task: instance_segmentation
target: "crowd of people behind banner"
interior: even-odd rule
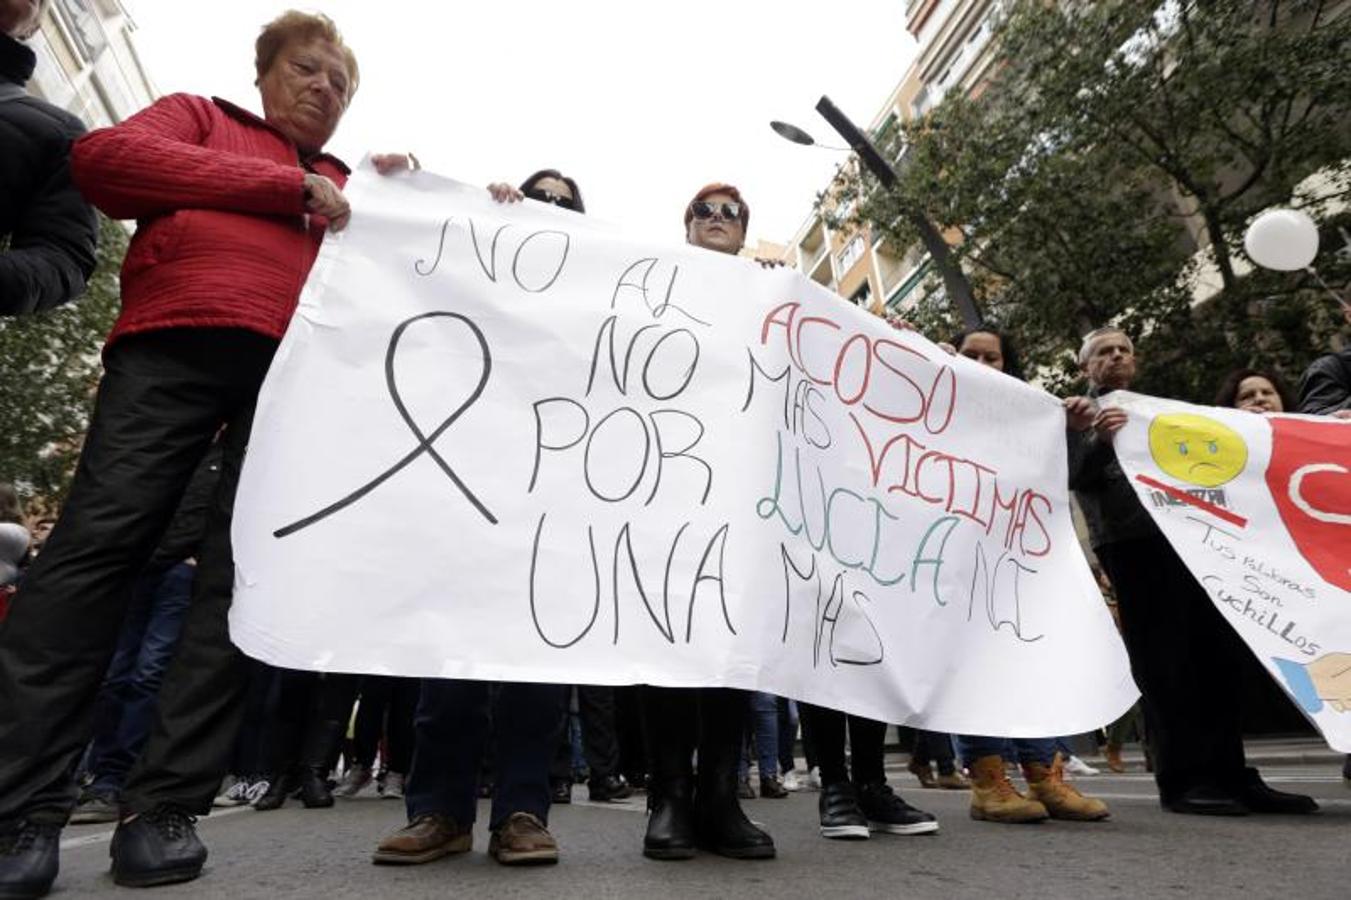
[[[687,859],[701,850],[735,858],[773,858],[774,839],[743,812],[742,799],[772,798],[819,789],[819,832],[833,839],[937,832],[937,819],[907,803],[888,785],[884,764],[886,724],[773,696],[717,688],[597,687],[344,675],[281,670],[244,658],[229,641],[226,619],[231,593],[230,513],[257,393],[325,232],[343,228],[351,211],[342,190],[349,169],[323,150],[359,85],[357,60],[327,17],[289,12],[264,26],[254,49],[263,117],[220,99],[171,94],[119,125],[87,133],[75,118],[22,91],[35,63],[27,45],[45,3],[0,0],[0,185],[3,189],[0,313],[18,316],[77,297],[93,269],[97,209],[139,223],[122,268],[122,311],[104,349],[105,372],[72,487],[58,519],[25,522],[13,488],[0,489],[0,896],[44,896],[57,877],[60,833],[67,822],[117,822],[110,853],[116,883],[141,887],[195,878],[207,857],[194,823],[215,805],[275,810],[295,796],[309,809],[370,793],[404,801],[409,822],[374,845],[375,863],[415,864],[470,850],[479,798],[491,797],[488,853],[505,865],[557,862],[560,850],[548,826],[550,804],[569,802],[580,771],[593,802],[613,802],[645,791],[649,813],[641,852],[654,859]],[[1241,699],[1229,679],[1245,649],[1153,523],[1116,463],[1111,444],[1126,415],[1096,397],[1132,385],[1137,351],[1124,331],[1105,326],[1086,335],[1078,359],[1089,390],[1065,401],[1070,474],[1143,696],[1144,735],[1163,807],[1182,814],[1313,813],[1312,798],[1272,790],[1245,762],[1239,722]],[[923,786],[971,791],[971,817],[998,822],[1104,819],[1109,809],[1066,782],[1066,765],[1083,767],[1062,740],[917,733],[909,767]],[[1295,395],[1271,372],[1244,368],[1225,379],[1215,403],[1263,414],[1295,411],[1351,418],[1351,348],[1315,361]],[[744,246],[751,207],[735,186],[715,182],[696,192],[682,213],[688,244],[734,255]],[[585,212],[578,183],[546,168],[520,184],[488,187],[498,202],[536,201]],[[1020,379],[1024,376],[1011,337],[983,325],[953,337],[949,349]],[[1133,714],[1108,730],[1107,760],[1116,771]],[[373,157],[382,176],[418,167],[411,153]],[[1022,767],[1026,793],[1009,780],[1009,765]]]

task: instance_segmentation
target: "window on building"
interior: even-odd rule
[[[846,245],[837,258],[838,266],[838,271],[842,277],[858,260],[862,255],[864,247],[863,235],[855,235]]]
[[[55,8],[63,25],[74,39],[82,56],[91,62],[98,58],[106,45],[107,41],[98,18],[90,0],[58,0]]]
[[[871,300],[871,286],[870,282],[866,281],[850,296],[849,301],[856,306],[867,307]]]

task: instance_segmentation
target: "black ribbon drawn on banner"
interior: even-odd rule
[[[274,538],[283,538],[309,527],[357,502],[422,455],[427,453],[487,521],[496,525],[498,520],[477,497],[434,446],[438,438],[465,412],[475,403],[484,391],[492,369],[491,351],[481,329],[466,316],[455,312],[436,311],[416,315],[398,325],[391,336],[385,359],[385,379],[390,396],[401,418],[418,441],[417,446],[383,472],[346,496],[322,509],[275,531]],[[482,351],[482,369],[478,382],[469,396],[430,434],[425,434],[414,420],[403,401],[396,382],[394,366],[400,341],[407,329],[417,322],[435,318],[450,318],[463,323],[472,333]]]

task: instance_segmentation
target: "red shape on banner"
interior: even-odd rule
[[[1269,420],[1272,427],[1272,450],[1266,478],[1282,520],[1301,554],[1326,581],[1351,592],[1351,425],[1333,421],[1316,421],[1273,417]]]

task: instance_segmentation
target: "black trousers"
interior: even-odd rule
[[[697,748],[700,771],[718,769],[735,781],[746,729],[749,708],[747,692],[728,688],[669,688],[644,685],[642,689],[643,719],[651,764],[650,773],[659,787],[670,780],[686,777],[692,768],[692,759]]]
[[[1161,534],[1152,537],[1112,543],[1095,550],[1117,593],[1123,638],[1130,658],[1133,675],[1143,695],[1147,728],[1155,763],[1155,779],[1165,801],[1199,784],[1227,788],[1242,782],[1245,765],[1241,726],[1241,694],[1236,685],[1245,646]]]
[[[636,786],[642,786],[651,767],[643,720],[642,687],[637,685],[613,687],[615,713],[614,718],[620,770],[628,781]]]
[[[805,734],[809,732],[823,785],[835,784],[852,779],[857,785],[885,782],[884,747],[886,724],[835,710],[799,702],[799,713]],[[847,771],[845,748],[846,726],[849,734],[850,757]]]
[[[129,585],[151,556],[199,462],[218,430],[225,427],[222,471],[199,560],[198,575],[178,648],[167,670],[151,735],[124,789],[123,805],[137,813],[167,801],[199,815],[206,813],[228,763],[240,723],[248,673],[244,658],[229,640],[226,618],[233,588],[230,515],[258,392],[277,342],[241,329],[167,329],[122,338],[107,351],[95,409],[68,499],[42,554],[30,569],[0,635],[0,822],[21,817],[64,824],[77,797],[71,771],[91,731],[93,702],[111,658],[130,599]]]
[[[532,683],[495,683],[461,680],[423,679],[415,722],[416,744],[405,792],[408,821],[429,813],[448,815],[461,826],[475,822],[477,806],[478,766],[483,757],[490,727],[495,734],[494,781],[490,826],[494,830],[515,812],[528,812],[547,822],[550,805],[549,768],[562,722],[563,686]]]
[[[935,732],[920,729],[914,729],[914,747],[912,753],[912,760],[923,765],[935,763],[940,774],[947,775],[955,773],[955,753],[951,734]]]
[[[415,742],[414,723],[421,690],[421,679],[392,676],[369,675],[361,678],[359,691],[361,703],[355,722],[353,748],[356,762],[369,767],[373,764],[382,735],[386,741],[386,758],[384,762],[386,770],[401,774],[409,773]]]
[[[615,722],[615,700],[613,687],[601,685],[577,685],[576,691],[584,752],[592,783],[619,772],[619,748]],[[571,758],[572,750],[567,728],[568,704],[564,703],[564,724],[555,759],[551,767],[551,777],[560,780],[571,779]]]

